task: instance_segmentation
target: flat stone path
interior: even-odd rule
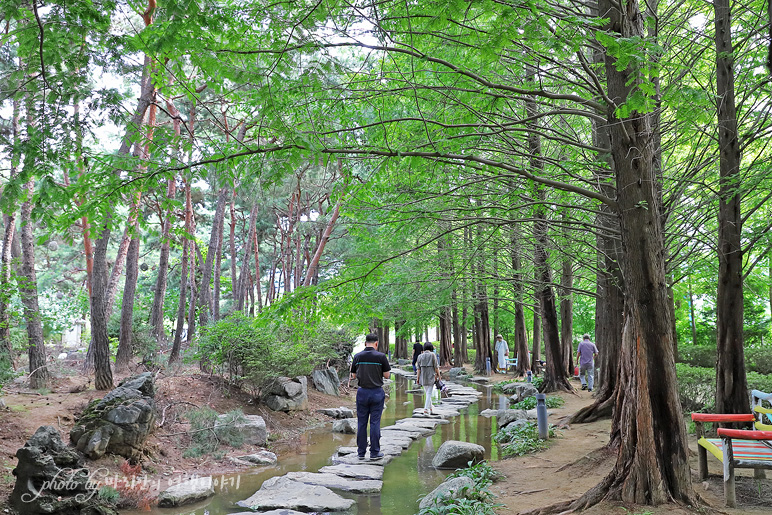
[[[355,501],[340,496],[333,490],[361,494],[377,494],[381,493],[384,467],[417,440],[433,435],[437,426],[450,423],[449,418],[461,415],[459,410],[479,401],[483,394],[474,388],[446,381],[449,397],[441,399],[441,404],[433,406],[433,414],[424,416],[422,407],[414,409],[411,417],[398,420],[392,425],[381,428],[381,448],[385,456],[377,460],[360,460],[357,455],[357,448],[350,446],[340,447],[331,458],[333,465],[321,467],[317,473],[307,472],[292,472],[266,481],[260,489],[248,499],[238,502],[239,506],[259,511],[282,509],[287,510],[315,511],[348,513],[356,509]],[[394,367],[391,373],[415,380],[415,374]],[[423,394],[421,389],[410,393]],[[285,495],[278,495],[279,490],[285,491]]]

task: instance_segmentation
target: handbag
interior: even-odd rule
[[[434,384],[436,388],[440,391],[442,391],[445,387],[445,383],[440,379],[436,379]]]

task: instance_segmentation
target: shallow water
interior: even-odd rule
[[[479,412],[490,407],[495,409],[507,407],[508,401],[505,396],[492,393],[490,389],[481,386],[477,388],[484,393],[479,402],[461,410],[461,416],[450,418],[450,424],[439,425],[434,435],[414,441],[411,446],[385,467],[383,491],[378,495],[340,494],[357,500],[357,515],[412,515],[417,513],[419,500],[443,481],[451,471],[440,471],[433,468],[431,462],[436,451],[444,440],[458,440],[476,443],[485,446],[485,459],[498,460],[498,448],[491,444],[491,434],[496,428],[492,418],[478,416]],[[293,471],[315,472],[323,466],[331,464],[331,457],[340,446],[356,446],[355,435],[332,434],[330,423],[324,428],[305,432],[293,453],[279,453],[279,463],[274,466],[254,468],[236,475],[225,476],[222,487],[216,487],[217,495],[201,503],[179,508],[153,508],[151,512],[123,511],[125,515],[153,514],[158,515],[219,515],[249,511],[236,505],[237,501],[244,500],[257,491],[266,479]],[[390,425],[399,419],[411,417],[414,407],[423,407],[423,395],[404,393],[414,387],[413,381],[395,375],[386,403],[382,420],[382,427]]]

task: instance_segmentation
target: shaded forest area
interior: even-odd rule
[[[748,386],[764,387],[771,371],[772,247],[770,235],[770,76],[767,67],[770,24],[766,3],[600,1],[596,3],[435,0],[417,5],[394,2],[51,2],[43,4],[0,1],[5,28],[0,62],[3,240],[0,261],[0,366],[5,382],[21,374],[35,390],[49,385],[53,353],[67,349],[60,336],[83,321],[83,365],[100,391],[113,387],[113,371],[130,366],[171,367],[185,359],[255,392],[270,375],[305,373],[340,357],[342,346],[367,328],[380,331],[382,350],[407,358],[411,340],[428,338],[428,327],[437,328],[441,365],[469,363],[484,371],[495,334],[503,334],[519,357],[518,374],[544,359],[544,390],[570,390],[573,346],[583,332],[593,333],[600,351],[601,384],[594,404],[577,415],[576,421],[611,415],[617,465],[602,483],[569,506],[575,510],[609,498],[642,504],[698,503],[689,473],[679,381],[696,376],[711,392],[690,408],[748,413]],[[658,438],[660,427],[672,428],[669,439]]]

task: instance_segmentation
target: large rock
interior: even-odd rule
[[[342,463],[334,465],[321,467],[319,470],[320,473],[329,473],[344,477],[360,479],[382,480],[384,472],[384,467],[367,464],[367,462],[358,462],[361,464],[346,464]]]
[[[503,393],[509,395],[514,394],[516,390],[522,383],[516,382],[512,382],[514,383],[508,383],[501,385],[501,389]]]
[[[276,509],[288,509],[306,512],[342,512],[349,511],[355,504],[354,500],[344,498],[325,487],[309,485],[292,480],[287,477],[282,476],[267,479],[258,491],[246,500],[236,503],[240,506],[256,511],[264,511]]]
[[[468,376],[468,374],[463,367],[453,367],[455,368],[451,368],[448,372],[448,377],[451,379],[464,378]]]
[[[316,410],[319,412],[335,419],[355,418],[355,415],[352,409],[345,407],[341,407],[337,408],[327,408]]]
[[[90,459],[98,459],[107,452],[133,459],[141,456],[145,440],[153,428],[156,416],[154,396],[155,388],[153,376],[149,371],[126,379],[102,399],[92,401],[86,408],[70,432],[70,441]]]
[[[118,515],[115,511],[101,502],[97,496],[98,484],[92,483],[88,469],[84,468],[84,458],[74,449],[66,445],[56,429],[50,426],[41,426],[17,453],[18,463],[12,473],[17,479],[9,499],[11,504],[20,514],[29,515],[47,514],[66,515]]]
[[[233,429],[238,433],[243,440],[244,444],[258,446],[262,447],[266,445],[268,435],[265,421],[260,415],[242,415],[232,422]],[[224,427],[232,417],[226,413],[218,416],[215,422],[215,430]]]
[[[213,484],[213,478],[211,476],[192,479],[170,487],[162,492],[158,498],[158,503],[159,507],[175,507],[190,504],[206,499],[215,495]]]
[[[333,369],[329,369],[318,370],[314,370],[312,374],[312,380],[315,388],[319,391],[326,394],[338,396],[339,394],[340,381],[337,372]]]
[[[278,461],[277,455],[275,453],[268,451],[264,450],[257,453],[237,457],[236,459],[248,462],[252,464],[259,465],[272,465],[277,463]]]
[[[307,392],[307,377],[300,376],[295,378],[279,377],[270,381],[264,388],[265,404],[274,411],[284,411],[286,412],[306,409],[308,401]]]
[[[348,434],[355,434],[357,431],[357,418],[349,418],[337,420],[333,422],[333,432]]]
[[[476,463],[484,460],[484,447],[476,444],[461,441],[447,440],[441,445],[434,457],[431,464],[436,468],[448,468],[455,469],[467,467],[470,462]]]
[[[499,428],[502,428],[518,420],[527,420],[528,418],[527,414],[525,410],[511,409],[504,410],[499,410],[497,416],[497,423]]]
[[[511,398],[512,402],[519,402],[528,397],[534,396],[538,393],[538,389],[534,385],[530,383],[517,383],[514,394]]]
[[[437,504],[442,505],[445,501],[453,499],[464,498],[473,493],[475,485],[473,479],[463,476],[447,479],[421,500],[419,507],[421,511]]]

